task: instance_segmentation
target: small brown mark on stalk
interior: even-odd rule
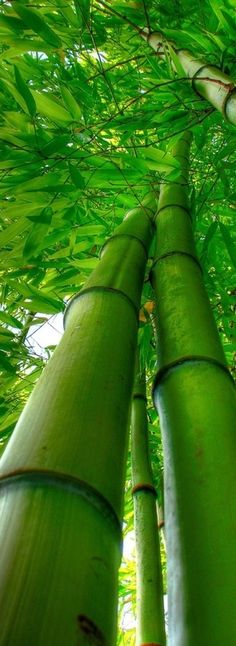
[[[105,646],[105,640],[103,635],[101,631],[92,620],[87,617],[87,616],[83,614],[78,614],[77,619],[78,625],[81,632],[88,637],[88,644],[91,644],[91,646]]]
[[[195,455],[197,456],[195,457],[201,459],[202,458],[204,454],[204,450],[203,450],[202,446],[199,445],[196,449]]]

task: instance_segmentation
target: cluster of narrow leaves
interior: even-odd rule
[[[0,0],[0,275],[0,446],[4,446],[47,358],[31,341],[34,330],[64,310],[68,299],[79,290],[98,261],[100,249],[105,239],[121,221],[126,211],[136,206],[151,187],[157,192],[162,181],[174,181],[178,173],[178,165],[168,151],[169,141],[189,127],[194,133],[190,175],[191,197],[197,247],[208,291],[229,364],[233,370],[233,325],[236,288],[232,271],[236,264],[234,225],[236,205],[235,164],[236,132],[209,104],[193,92],[191,84],[176,61],[175,47],[190,49],[196,57],[218,65],[233,77],[235,60],[235,39],[234,0],[200,0],[192,6],[191,0],[158,2],[147,0],[120,1],[58,0]],[[153,374],[155,366],[155,345],[152,335],[149,304],[154,299],[147,279],[144,288],[140,323],[141,355]],[[160,32],[169,40],[162,52],[154,52],[139,34],[144,29]],[[47,356],[53,350],[48,343]]]

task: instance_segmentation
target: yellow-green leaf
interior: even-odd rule
[[[14,65],[14,67],[16,83],[17,88],[20,93],[25,101],[28,111],[31,116],[34,116],[36,112],[36,104],[33,96],[28,86],[23,78],[19,69]]]
[[[68,89],[64,86],[61,87],[61,92],[64,103],[66,107],[69,111],[74,120],[77,121],[80,119],[81,115],[81,110],[77,102],[73,96]]]
[[[22,2],[16,1],[18,2],[14,2],[14,9],[27,26],[33,31],[38,34],[47,42],[51,45],[56,48],[62,47],[62,41],[58,36],[47,24],[40,13],[36,10],[25,6]]]

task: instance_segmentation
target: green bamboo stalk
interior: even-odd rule
[[[231,124],[236,125],[236,85],[233,79],[216,66],[207,63],[194,57],[190,51],[183,49],[177,49],[172,42],[169,43],[162,33],[158,32],[150,32],[143,30],[141,33],[142,36],[154,50],[159,52],[164,45],[170,44],[175,53],[187,77],[192,80],[192,86],[195,92],[211,103],[223,116]]]
[[[120,560],[122,508],[128,421],[133,378],[140,298],[148,249],[153,230],[154,198],[148,197],[140,207],[129,212],[127,217],[104,247],[101,260],[82,290],[70,303],[65,319],[66,330],[60,343],[31,396],[0,462],[1,555],[0,568],[1,645],[67,646],[114,646],[116,637],[117,575]]]
[[[235,392],[234,385],[228,370],[209,302],[203,285],[201,269],[195,251],[187,193],[188,162],[190,135],[186,132],[173,149],[173,153],[181,163],[182,171],[178,182],[162,186],[157,217],[157,241],[156,258],[153,269],[153,282],[157,301],[158,371],[154,386],[154,400],[159,412],[164,444],[165,476],[165,522],[167,539],[169,610],[169,646],[210,646],[234,645],[236,632],[235,594],[236,550],[236,477]]]
[[[161,565],[159,537],[157,523],[156,496],[149,455],[148,440],[148,429],[146,407],[146,394],[145,371],[141,372],[137,364],[135,383],[133,393],[131,420],[131,442],[132,476],[136,551],[137,573],[137,615],[136,642],[137,646],[164,646],[166,642],[165,635],[164,607],[163,602],[163,587]]]

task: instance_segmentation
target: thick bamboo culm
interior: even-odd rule
[[[165,525],[167,542],[169,614],[168,619],[169,646],[208,646],[212,643],[216,646],[235,646],[236,626],[235,578],[236,566],[236,438],[235,429],[236,409],[235,388],[228,370],[210,305],[204,288],[201,269],[195,250],[187,192],[190,134],[185,132],[171,152],[181,164],[181,174],[178,182],[162,185],[156,222],[157,232],[156,257],[153,268],[152,277],[157,303],[157,352],[159,368],[154,385],[154,400],[159,414],[164,447],[165,499]]]
[[[145,371],[140,372],[139,361],[137,361],[135,383],[133,393],[131,417],[131,443],[132,475],[136,553],[137,590],[136,611],[137,618],[136,637],[136,646],[164,646],[166,642],[165,631],[162,572],[161,567],[160,547],[156,506],[156,492],[153,482],[152,472],[149,455],[148,438],[148,428],[146,406],[146,394]]]
[[[59,345],[45,369],[23,412],[0,462],[0,546],[1,553],[0,570],[1,646],[70,646],[77,645],[115,646],[116,639],[117,576],[121,552],[121,526],[128,422],[134,371],[140,299],[148,250],[153,231],[154,200],[150,195],[138,208],[131,211],[104,248],[101,259],[82,291],[70,303],[65,320],[66,330]]]
[[[191,79],[193,89],[201,96],[212,104],[217,110],[221,112],[225,119],[236,126],[236,84],[234,80],[215,65],[209,64],[196,58],[190,51],[183,49],[177,49],[171,41],[171,45],[175,52],[187,78]],[[146,29],[141,32],[142,36],[154,50],[160,53],[162,47],[166,44],[168,49],[168,41],[161,32],[153,32],[149,33]]]

